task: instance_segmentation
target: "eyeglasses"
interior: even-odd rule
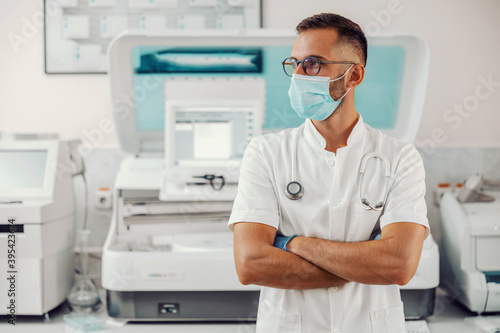
[[[225,180],[223,176],[218,176],[211,174],[205,174],[207,175],[199,176],[193,176],[193,178],[201,178],[209,181],[209,183],[193,183],[196,185],[205,185],[210,184],[213,189],[217,191],[221,190],[224,186],[225,184]]]
[[[354,65],[356,63],[349,61],[322,61],[316,57],[310,56],[312,57],[306,57],[304,60],[300,61],[292,57],[286,58],[282,63],[284,71],[286,75],[291,76],[296,68],[301,64],[303,69],[304,73],[310,76],[315,76],[320,72],[322,64],[350,64]]]

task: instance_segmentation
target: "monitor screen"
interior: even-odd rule
[[[47,154],[47,150],[0,150],[0,189],[15,189],[38,188],[43,188],[46,166]]]
[[[252,108],[244,107],[239,108],[235,107],[230,110],[219,110],[211,108],[209,111],[200,109],[199,111],[193,110],[188,111],[180,107],[176,107],[174,128],[175,134],[175,157],[174,162],[176,166],[185,167],[194,166],[222,166],[230,160],[241,160],[246,146],[253,136],[252,119],[253,112]]]

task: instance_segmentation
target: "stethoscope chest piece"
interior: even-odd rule
[[[285,193],[288,198],[292,200],[296,200],[300,199],[303,195],[304,194],[304,190],[302,186],[299,182],[295,181],[291,181],[286,187]]]

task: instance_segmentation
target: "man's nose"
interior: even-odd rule
[[[302,63],[299,63],[294,69],[293,74],[306,75],[306,73],[305,73],[303,68]]]

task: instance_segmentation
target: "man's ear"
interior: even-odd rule
[[[363,65],[358,63],[354,65],[348,73],[347,88],[352,88],[357,86],[363,81],[365,72],[365,69]]]

